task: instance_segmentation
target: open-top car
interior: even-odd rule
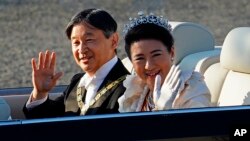
[[[175,60],[175,64],[178,64],[183,71],[192,69],[199,72],[204,75],[204,79],[211,93],[212,107],[188,109],[177,109],[153,112],[127,113],[70,117],[47,118],[41,119],[26,119],[23,113],[22,109],[33,88],[12,88],[0,90],[0,97],[6,100],[11,110],[11,120],[6,120],[0,121],[0,131],[1,137],[10,140],[16,138],[24,140],[45,139],[51,138],[62,139],[77,139],[81,138],[85,140],[181,140],[218,140],[239,139],[243,136],[248,127],[250,131],[250,105],[250,97],[250,63],[249,59],[250,53],[250,27],[238,27],[229,32],[224,41],[223,46],[215,46],[214,38],[209,30],[202,25],[189,22],[170,22],[173,28],[173,35],[175,39],[175,49],[176,53]],[[61,95],[66,86],[60,85],[51,91],[50,98],[55,98]],[[123,62],[130,72],[135,73],[128,58],[124,58]]]

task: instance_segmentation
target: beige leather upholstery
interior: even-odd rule
[[[229,32],[223,44],[220,59],[221,62],[213,65],[208,68],[204,75],[205,76],[205,80],[212,95],[212,102],[220,106],[245,105],[249,105],[250,103],[250,45],[250,27],[240,27],[236,28]],[[218,102],[215,100],[218,99]]]
[[[250,74],[235,72],[231,70],[228,73],[223,85],[219,99],[218,104],[220,106],[241,105],[249,105],[250,103]]]
[[[242,27],[240,28],[236,28],[229,32],[224,42],[221,55],[221,62],[223,66],[224,67],[228,69],[233,70],[238,72],[247,73],[249,74],[250,72],[250,27]]]
[[[170,25],[171,23],[173,29],[172,33],[175,41],[175,59],[174,59],[176,64],[179,64],[184,57],[190,54],[196,53],[199,52],[213,50],[215,45],[213,36],[209,30],[205,27],[201,25],[195,23],[187,22],[170,22]]]
[[[212,106],[217,106],[217,104],[221,91],[222,87],[224,83],[224,81],[228,72],[228,70],[223,68],[220,63],[216,63],[207,68],[204,74],[204,79],[209,89],[211,96],[211,100]]]
[[[15,94],[8,96],[9,95],[3,96],[1,96],[0,99],[4,99],[9,105],[11,110],[10,113],[11,111],[11,118],[14,119],[25,119],[25,116],[23,112],[23,107],[26,102],[28,99],[30,95],[30,93],[22,95],[13,95]],[[50,99],[54,99],[60,96],[61,95],[63,94],[61,93],[50,93],[49,96]],[[1,113],[1,109],[0,111]]]
[[[25,117],[22,109],[23,109],[24,104],[27,100],[29,96],[30,95],[14,95],[10,96],[3,96],[2,99],[3,97],[10,106],[11,110],[11,115],[12,119],[25,119]]]
[[[212,50],[199,52],[188,55],[183,58],[179,64],[181,70],[194,70],[203,74],[208,67],[215,63],[219,62],[221,49],[214,49]]]
[[[122,62],[126,68],[131,74],[135,73],[133,67],[132,63],[131,62],[128,57],[124,57],[126,58],[122,59]]]
[[[198,61],[195,68],[195,71],[202,73],[200,74],[204,74],[204,73],[207,69],[207,68],[216,63],[220,62],[220,50],[216,51],[218,50],[215,50],[211,51],[201,52],[204,53],[209,52],[209,56],[203,56],[203,58]],[[212,53],[214,54],[210,54],[210,52]]]

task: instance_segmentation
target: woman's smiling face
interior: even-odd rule
[[[172,65],[172,59],[174,56],[174,50],[172,46],[170,53],[169,51],[168,53],[166,46],[160,41],[152,39],[145,39],[132,43],[131,46],[131,50],[130,48],[131,56],[131,60],[134,68],[138,76],[147,84],[151,91],[152,89],[153,91],[155,77],[158,73],[160,75],[162,79],[162,83],[163,83]]]

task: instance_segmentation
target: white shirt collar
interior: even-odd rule
[[[118,57],[116,56],[115,55],[112,59],[107,62],[97,70],[95,74],[92,77],[86,73],[81,79],[78,86],[79,87],[85,86],[86,89],[88,87],[91,82],[92,84],[94,80],[94,82],[96,81],[100,81],[102,82],[106,76],[107,76],[110,71],[114,66],[117,62],[118,61]]]

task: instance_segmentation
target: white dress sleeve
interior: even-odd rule
[[[124,81],[123,80],[123,84],[126,89],[123,95],[118,99],[119,107],[118,111],[121,112],[135,112],[140,111],[144,98],[145,98],[144,93],[147,89],[146,87],[145,89],[145,82],[144,84],[140,78],[139,80],[139,77],[135,75],[128,75]]]

